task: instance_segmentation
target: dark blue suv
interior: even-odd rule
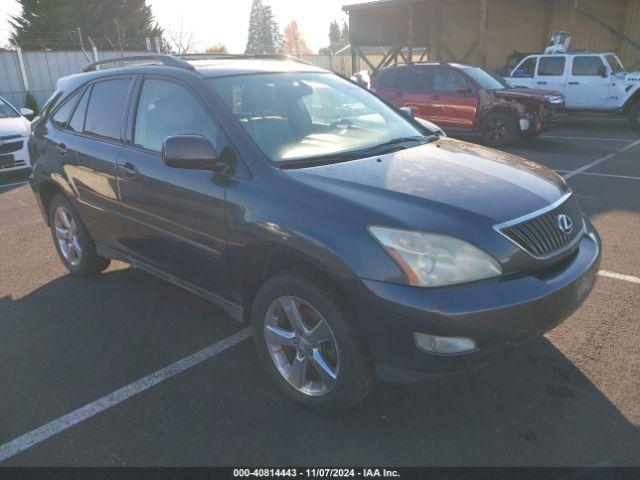
[[[237,321],[253,323],[256,348],[269,376],[285,395],[310,407],[329,410],[349,408],[369,392],[377,380],[407,382],[437,377],[485,364],[496,350],[542,335],[572,313],[591,290],[600,259],[600,239],[562,178],[544,167],[504,153],[444,137],[354,83],[314,66],[288,59],[225,56],[203,59],[149,56],[92,64],[82,73],[65,78],[32,127],[30,150],[33,165],[32,185],[63,263],[74,275],[89,276],[105,270],[111,258],[125,261],[215,302]]]

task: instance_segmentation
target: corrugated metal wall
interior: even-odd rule
[[[93,61],[92,53],[89,54],[89,61],[82,51],[23,51],[22,53],[29,89],[40,107],[41,107],[55,90],[57,80],[64,76],[79,72],[84,66]],[[25,91],[19,65],[17,52],[0,52],[0,94],[17,107],[21,107],[24,103]],[[99,52],[98,59],[105,59],[123,56],[117,52]],[[127,55],[142,55],[149,52],[126,52]]]
[[[617,52],[628,67],[639,66],[640,52],[579,11],[584,10],[615,29],[640,42],[640,0],[530,0],[487,0],[485,44],[486,67],[494,68],[504,65],[506,57],[515,52],[541,52],[548,43],[550,35],[557,30],[571,31],[573,38],[572,48]],[[420,3],[399,2],[394,5],[377,6],[373,4],[354,8],[351,13],[352,41],[359,46],[429,46],[431,58],[481,64],[482,60],[479,50],[481,0],[426,0]],[[409,20],[413,15],[413,30]]]

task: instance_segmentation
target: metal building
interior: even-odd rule
[[[515,52],[536,53],[543,51],[554,31],[563,30],[573,33],[572,49],[612,51],[618,54],[628,68],[640,67],[640,0],[381,0],[342,7],[349,15],[350,37],[353,59],[363,58],[372,71],[398,61],[415,61],[428,56],[429,60],[445,60],[474,64],[493,69],[504,65],[506,58]],[[387,55],[379,63],[367,62],[362,47],[387,47]]]

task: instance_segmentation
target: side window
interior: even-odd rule
[[[576,76],[600,76],[601,74],[602,68],[605,68],[603,63],[600,57],[596,56],[576,56],[573,60],[572,74]]]
[[[130,77],[103,81],[94,84],[90,96],[85,121],[84,132],[103,137],[113,139],[120,139],[121,127],[123,120],[123,113],[128,92],[131,81]]]
[[[432,69],[426,68],[413,68],[408,71],[404,81],[403,89],[414,91],[429,91],[433,90],[433,78]]]
[[[169,136],[183,134],[195,134],[207,137],[216,145],[218,137],[218,131],[213,121],[195,97],[185,88],[175,83],[167,81],[154,79],[146,79],[141,90],[135,121],[134,144],[147,149],[159,152],[163,141]]]
[[[537,57],[529,57],[516,69],[512,72],[511,76],[515,78],[533,78],[536,66]]]
[[[397,69],[392,69],[381,72],[380,75],[381,75],[378,84],[378,88],[392,89],[396,90],[400,88],[401,81],[403,72],[399,69],[395,68]]]
[[[541,57],[538,66],[538,76],[560,76],[564,74],[565,64],[565,57],[556,56],[554,57]]]
[[[460,87],[466,87],[471,88],[471,86],[463,75],[450,68],[439,68],[435,69],[433,82],[435,91],[455,93]]]
[[[84,90],[84,92],[74,111],[70,121],[68,125],[68,128],[76,132],[81,133],[83,129],[86,109],[90,93],[91,87]]]
[[[53,115],[52,118],[53,123],[59,126],[64,126],[69,119],[74,106],[79,96],[79,92],[76,92],[65,101],[56,111]]]

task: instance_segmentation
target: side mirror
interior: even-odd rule
[[[608,77],[609,73],[607,67],[603,65],[602,65],[598,67],[598,73],[601,77],[605,78]]]
[[[409,119],[413,119],[414,118],[414,114],[412,109],[409,107],[402,107],[399,109],[402,115]]]
[[[469,87],[465,86],[460,86],[456,88],[456,93],[462,95],[468,95],[471,93],[471,89]]]
[[[174,135],[166,138],[162,144],[161,153],[161,160],[168,166],[173,168],[217,171],[218,164],[218,160],[215,148],[209,139],[200,135]]]
[[[31,109],[24,107],[19,109],[21,115],[30,120],[35,116],[35,112]]]

